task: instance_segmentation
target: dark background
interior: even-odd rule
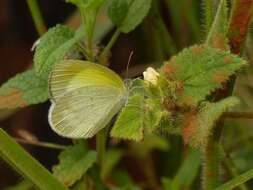
[[[34,42],[38,39],[38,35],[36,31],[25,0],[1,0],[0,3],[0,77],[0,84],[2,84],[17,73],[24,71],[32,64],[32,60],[33,52],[30,50]],[[13,115],[11,117],[0,122],[0,126],[9,132],[11,135],[16,137],[37,138],[42,141],[46,141],[50,140],[61,143],[68,143],[68,141],[61,139],[51,131],[47,121],[47,112],[49,107],[49,103],[38,105],[26,108],[18,111]],[[46,23],[48,27],[53,26],[57,23],[64,23],[64,22],[74,10],[75,8],[61,0],[41,0],[39,3]],[[24,147],[35,156],[41,162],[49,168],[53,164],[56,162],[58,151],[27,145]],[[13,184],[19,177],[12,169],[0,160],[0,189],[7,185]],[[28,134],[23,131],[29,131]]]

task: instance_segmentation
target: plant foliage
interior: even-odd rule
[[[238,187],[245,190],[247,186],[239,186],[253,177],[251,170],[238,176],[232,160],[225,161],[228,173],[235,178],[218,187],[221,160],[219,156],[221,151],[220,132],[229,110],[240,104],[240,100],[231,93],[237,73],[247,65],[246,61],[240,57],[253,11],[253,0],[234,0],[230,6],[227,0],[204,0],[204,15],[206,34],[204,42],[198,42],[191,46],[186,45],[200,38],[200,28],[196,12],[198,5],[195,1],[181,0],[166,0],[162,1],[142,0],[65,0],[76,6],[80,14],[81,23],[78,29],[74,30],[67,26],[59,24],[49,29],[36,43],[32,68],[11,78],[0,87],[0,109],[14,109],[42,103],[50,98],[52,104],[49,113],[49,124],[56,133],[73,141],[68,147],[35,141],[28,142],[34,145],[52,148],[65,149],[58,155],[59,163],[52,167],[52,174],[32,157],[0,128],[0,157],[25,177],[24,181],[9,189],[28,189],[34,187],[44,190],[57,190],[110,189],[114,190],[155,189],[175,190],[195,188],[199,183],[199,168],[204,165],[202,174],[203,190],[223,190]],[[128,69],[132,55],[130,56],[127,66],[127,75],[132,68],[141,77],[134,77],[125,81],[111,69],[107,68],[114,59],[110,60],[110,51],[121,33],[125,34],[132,32],[128,39],[132,39],[138,50],[134,50],[135,56],[134,61],[144,61],[145,65],[150,65],[143,57],[149,60],[149,56],[141,55],[150,52],[156,69],[149,67],[142,73],[135,67]],[[93,140],[86,140],[96,135],[96,152],[93,148]],[[36,25],[41,35],[45,28]],[[109,30],[115,27],[115,31],[112,36]],[[119,69],[120,63],[111,67]],[[129,140],[123,143],[118,139]],[[185,34],[179,34],[184,28]],[[130,162],[133,168],[127,168]],[[238,141],[243,141],[238,134]],[[161,167],[170,168],[164,171]],[[169,56],[169,60],[161,61]],[[127,46],[133,45],[128,41]],[[161,163],[155,160],[162,159]],[[102,23],[107,23],[105,27]]]
[[[53,173],[58,179],[60,181],[67,187],[71,186],[75,183],[82,178],[89,168],[91,168],[96,161],[96,152],[87,150],[84,143],[79,143],[69,147],[65,150],[59,155],[59,164],[53,167]]]

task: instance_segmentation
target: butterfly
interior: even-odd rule
[[[57,64],[56,64],[51,73],[49,83],[52,104],[49,111],[49,124],[54,131],[61,136],[75,139],[80,138],[88,138],[92,137],[100,130],[106,126],[122,107],[125,103],[128,95],[128,92],[123,80],[113,71],[101,65],[87,61],[75,60],[64,60]]]

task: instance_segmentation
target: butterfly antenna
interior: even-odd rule
[[[133,55],[133,51],[131,51],[129,56],[126,70],[126,78],[128,78],[128,74],[130,73],[128,73],[131,60]]]

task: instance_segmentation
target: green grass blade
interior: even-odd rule
[[[30,155],[18,144],[2,129],[0,129],[0,157],[1,157],[8,163],[17,171],[22,174],[25,178],[29,179],[33,184],[41,190],[67,190],[55,177],[36,160]]]
[[[236,177],[228,182],[215,189],[216,190],[230,190],[241,185],[242,184],[252,179],[253,179],[253,169],[250,170],[242,174],[237,177]]]
[[[16,185],[5,188],[4,190],[32,190],[34,189],[32,183],[30,181],[26,180],[23,180],[17,184]]]
[[[201,156],[199,151],[194,149],[189,149],[189,154],[185,161],[183,163],[173,180],[172,182],[174,187],[177,187],[177,189],[190,189],[190,187],[198,173],[201,163]]]

